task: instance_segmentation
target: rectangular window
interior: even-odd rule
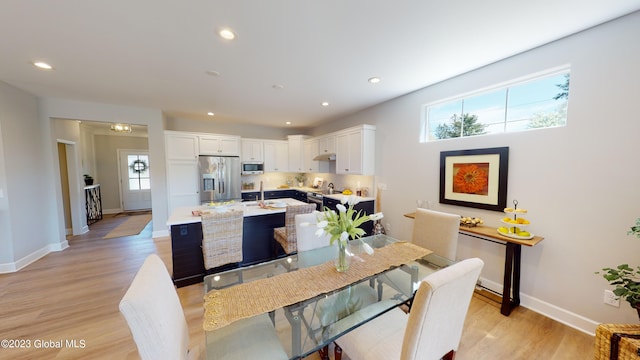
[[[465,96],[434,103],[425,106],[423,125],[424,133],[421,137],[421,142],[432,141],[452,138],[521,131],[538,128],[565,126],[566,122],[570,75],[569,69],[564,69],[525,80],[515,81],[507,85]]]

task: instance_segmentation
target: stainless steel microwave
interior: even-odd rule
[[[262,174],[264,171],[264,163],[262,162],[243,162],[242,165],[242,173],[243,175],[254,174]]]

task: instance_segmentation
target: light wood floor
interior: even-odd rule
[[[0,359],[139,359],[137,351],[127,326],[118,309],[118,303],[147,255],[158,252],[171,272],[170,238],[151,239],[151,222],[140,235],[104,240],[101,237],[125,219],[108,216],[91,226],[89,234],[69,238],[70,248],[61,252],[52,253],[16,273],[0,275],[0,339],[19,339],[30,342],[28,349],[0,349]],[[501,315],[496,303],[474,295],[469,311],[457,359],[587,359],[593,357],[593,337],[577,331],[522,307],[518,308],[508,317]],[[190,329],[191,344],[204,348],[204,336],[201,326],[203,313],[202,306],[202,283],[177,289]],[[66,347],[66,340],[75,342],[79,348]],[[42,348],[47,342],[55,348]],[[309,360],[320,359],[314,354]]]

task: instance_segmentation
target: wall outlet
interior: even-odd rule
[[[620,305],[620,298],[613,293],[613,291],[606,289],[608,290],[604,290],[604,296],[603,301],[604,303],[615,307],[619,307]]]

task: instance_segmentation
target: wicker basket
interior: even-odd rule
[[[624,324],[600,324],[596,330],[594,359],[607,359],[630,360],[640,360],[640,355],[637,353],[640,345],[640,325]]]

